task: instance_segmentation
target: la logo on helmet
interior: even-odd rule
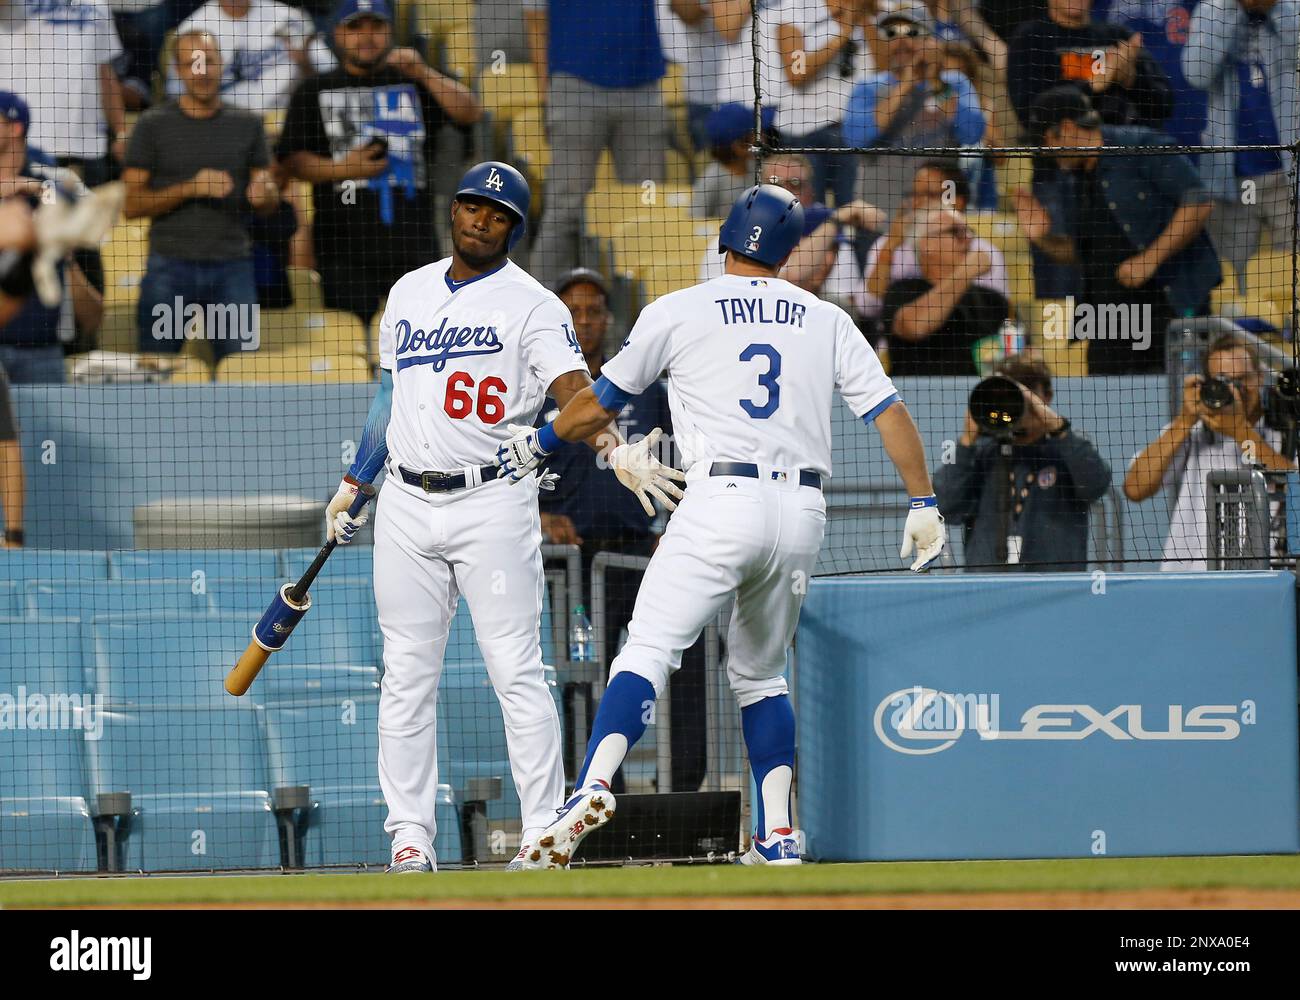
[[[485,186],[497,192],[501,191],[503,187],[503,180],[494,166],[490,171],[489,177],[485,180]]]

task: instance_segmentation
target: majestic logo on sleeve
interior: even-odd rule
[[[494,326],[448,326],[445,316],[437,328],[427,331],[413,328],[407,320],[400,320],[395,326],[397,371],[416,365],[431,364],[435,372],[441,372],[449,361],[473,356],[498,354],[504,349]]]

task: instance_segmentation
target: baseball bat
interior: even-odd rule
[[[224,681],[224,690],[235,697],[245,694],[271,655],[283,646],[298,623],[312,606],[308,590],[338,543],[331,539],[322,547],[313,561],[296,583],[287,583],[282,586],[253,630],[252,639]],[[364,483],[359,486],[357,496],[347,511],[350,517],[356,517],[377,491],[372,485]]]

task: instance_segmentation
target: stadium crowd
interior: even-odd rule
[[[895,375],[983,375],[1000,362],[1030,377],[1046,407],[1052,374],[1147,374],[1165,371],[1165,329],[1172,320],[1226,313],[1264,336],[1290,337],[1290,253],[1296,220],[1289,151],[1300,128],[1297,76],[1300,0],[759,0],[408,0],[205,0],[0,0],[0,204],[82,199],[89,187],[122,178],[126,219],[150,223],[121,237],[149,244],[123,298],[94,247],[72,247],[57,267],[58,297],[30,295],[0,270],[0,363],[12,384],[64,381],[64,359],[103,344],[110,317],[128,323],[131,348],[166,368],[191,331],[169,307],[293,309],[306,290],[363,342],[394,279],[442,254],[445,182],[470,155],[512,157],[528,170],[542,207],[523,255],[532,273],[549,286],[581,265],[597,268],[607,283],[628,262],[592,253],[591,197],[599,186],[686,186],[685,222],[716,220],[756,174],[799,195],[807,228],[784,276],[848,308]],[[677,286],[721,271],[714,242],[655,248],[660,254],[703,253],[674,280]],[[1127,308],[1147,334],[1073,326],[1079,310]],[[1042,302],[1071,303],[1068,331],[1047,343]],[[214,359],[260,346],[245,336],[208,334]],[[608,324],[611,347],[635,313],[601,284],[616,321]],[[1176,143],[1243,147],[1223,153],[1145,155]],[[1134,502],[1153,492],[1154,470],[1125,490]],[[989,146],[1042,146],[1033,157],[987,153]],[[1090,154],[1099,146],[1133,148],[1133,155]],[[3,269],[31,253],[13,243]],[[754,164],[755,141],[776,150]],[[501,80],[524,88],[503,101]],[[277,326],[259,344],[275,351]]]

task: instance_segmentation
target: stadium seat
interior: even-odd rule
[[[294,301],[294,308],[318,311],[325,309],[320,276],[317,272],[309,268],[297,267],[288,267],[287,271]]]
[[[21,613],[32,618],[80,617],[84,619],[107,615],[134,615],[159,611],[206,615],[215,609],[209,593],[194,593],[194,582],[187,577],[173,580],[118,580],[106,581],[74,580],[45,580],[29,581],[21,586]]]
[[[373,572],[373,546],[354,544],[335,548],[320,579],[371,577]],[[285,579],[297,579],[308,567],[319,552],[318,548],[281,549],[278,574]]]
[[[535,71],[530,64],[512,63],[502,65],[502,72],[495,72],[493,67],[487,67],[479,76],[478,83],[483,106],[499,123],[508,124],[519,113],[527,110],[540,108],[539,90]]]
[[[193,574],[200,571],[208,578],[277,578],[279,565],[278,551],[271,549],[156,549],[152,550],[115,550],[109,554],[112,578],[120,580],[167,579],[194,579]]]
[[[107,552],[93,551],[24,548],[20,549],[0,549],[0,579],[12,581],[23,581],[37,579],[68,579],[103,580],[109,578],[109,564]]]
[[[518,112],[508,124],[512,153],[516,160],[522,158],[535,177],[543,182],[549,171],[551,160],[551,153],[540,109],[529,109]]]
[[[158,871],[267,868],[280,864],[278,834],[267,789],[264,724],[260,707],[230,700],[210,706],[172,706],[103,711],[103,738],[85,743],[91,800],[100,793],[130,792],[133,813],[125,841],[125,868]]]
[[[1291,307],[1292,263],[1287,253],[1262,251],[1250,259],[1246,267],[1247,291],[1248,296],[1272,299],[1280,303],[1283,309],[1289,313]]]
[[[378,768],[378,695],[373,693],[348,697],[316,697],[270,704],[266,709],[268,760],[271,790],[291,786],[309,786],[312,807],[303,858],[307,865],[339,865],[362,861],[383,865],[389,858],[391,842],[383,827],[388,810],[380,791]],[[439,785],[436,814],[438,829],[434,847],[439,862],[460,863],[462,856],[459,815],[453,803],[449,785]]]
[[[35,717],[30,708],[23,728],[0,726],[0,784],[0,863],[8,875],[16,871],[93,871],[97,867],[94,831],[85,797],[83,745],[94,732],[94,713],[47,712]],[[54,694],[40,689],[29,691],[28,698],[37,693]],[[30,724],[37,718],[43,720],[38,728]]]
[[[0,618],[0,692],[16,693],[19,686],[67,692],[91,692],[91,684],[83,665],[83,646],[80,620],[74,617],[37,620],[26,618]]]
[[[372,380],[370,369],[365,359],[354,354],[333,354],[317,352],[292,352],[259,351],[236,353],[226,358],[218,368],[217,381],[224,383],[282,382],[312,384],[350,382],[368,382]]]
[[[1045,361],[1055,377],[1087,376],[1087,342],[1046,336],[1044,329],[1046,318],[1052,315],[1051,308],[1065,310],[1066,300],[1039,299],[1020,303],[1017,310],[1029,333],[1031,342],[1039,348]]]
[[[224,678],[249,643],[256,618],[253,614],[181,615],[160,614],[97,618],[86,627],[85,662],[94,679],[95,691],[114,707],[166,704],[209,705],[229,702],[222,685]],[[311,614],[302,621],[272,662],[276,665],[322,665],[372,667],[378,664],[377,625],[363,616],[342,618]]]
[[[374,696],[379,690],[380,672],[376,667],[326,664],[295,664],[276,661],[259,676],[256,688],[250,693],[256,703],[266,705],[297,701],[307,698],[338,697],[354,695]]]
[[[313,620],[317,617],[346,617],[357,623],[367,622],[373,625],[376,613],[372,581],[368,578],[345,578],[332,576],[320,577],[310,587],[311,607],[309,614]],[[215,611],[220,614],[238,614],[256,621],[280,585],[288,580],[269,580],[262,582],[233,579],[208,580],[207,590]]]
[[[354,355],[358,344],[364,345],[366,336],[365,326],[355,314],[337,310],[307,308],[296,303],[291,307],[281,310],[262,310],[260,325],[261,346],[259,352],[306,352],[327,355]]]
[[[2,581],[0,585],[0,617],[19,617],[24,613],[18,581]]]

